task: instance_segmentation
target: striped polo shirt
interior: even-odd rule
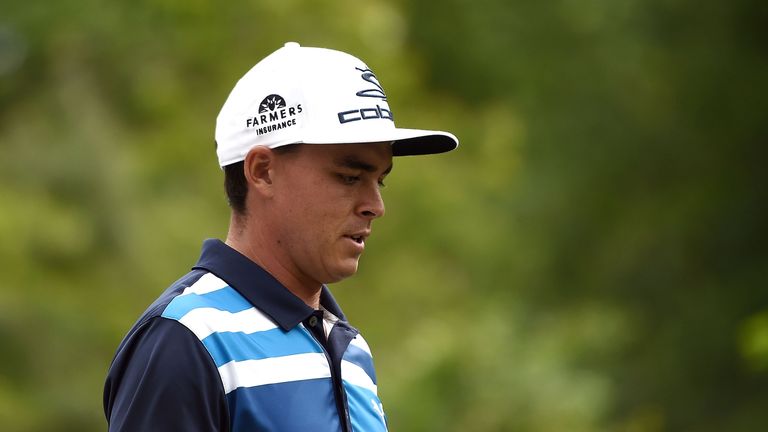
[[[322,288],[320,312],[313,310],[252,261],[217,240],[205,240],[200,260],[191,272],[171,286],[144,314],[129,332],[119,347],[108,374],[104,397],[105,411],[111,430],[258,431],[386,431],[385,415],[377,393],[376,379],[370,349],[358,331],[349,324],[327,288]]]

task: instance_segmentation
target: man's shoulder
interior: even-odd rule
[[[197,309],[215,309],[232,313],[241,311],[253,306],[226,282],[214,274],[203,271],[204,273],[190,284],[181,283],[181,288],[171,289],[170,301],[166,303],[161,301],[160,306],[164,305],[161,316],[172,319],[181,320],[189,313]]]
[[[207,274],[207,271],[195,269],[186,274],[168,286],[158,298],[148,306],[146,310],[142,313],[126,334],[117,349],[116,356],[128,346],[134,344],[140,339],[145,338],[151,327],[161,316],[171,302],[178,296],[191,286],[193,286]]]
[[[131,339],[144,336],[148,328],[155,326],[155,321],[170,321],[163,326],[169,325],[185,327],[201,341],[213,333],[220,332],[245,331],[250,332],[277,328],[274,321],[255,306],[228,283],[215,274],[204,269],[195,269],[172,284],[151,304],[135,323],[124,339],[123,343]]]
[[[177,297],[192,287],[197,285],[200,281],[206,279],[210,273],[202,269],[194,269],[177,280],[167,287],[159,297],[152,303],[149,306],[135,323],[134,327],[140,326],[156,317],[160,317],[171,302]]]
[[[236,289],[213,273],[206,273],[195,282],[182,290],[164,307],[160,317],[175,321],[187,327],[201,342],[211,336],[215,339],[223,333],[228,334],[237,333],[248,334],[276,329],[278,325],[257,306],[253,304]]]

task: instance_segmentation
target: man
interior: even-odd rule
[[[144,313],[119,346],[105,383],[104,408],[111,431],[385,431],[386,421],[378,396],[370,349],[358,331],[349,324],[325,285],[354,275],[374,220],[385,213],[380,187],[392,167],[392,156],[438,153],[455,149],[459,141],[450,133],[396,128],[385,94],[374,73],[359,59],[341,52],[289,43],[254,66],[234,87],[216,121],[217,152],[232,213],[226,242],[205,240],[201,257],[190,273],[175,282]]]

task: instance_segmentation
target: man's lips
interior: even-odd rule
[[[364,247],[365,241],[370,235],[370,230],[361,230],[363,231],[359,231],[349,234],[345,235],[345,237],[350,239],[356,243]]]

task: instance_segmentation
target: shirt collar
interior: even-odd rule
[[[217,239],[208,239],[203,242],[201,257],[192,269],[203,269],[216,275],[236,290],[252,304],[271,318],[285,331],[289,331],[313,313],[313,309],[292,293],[270,274],[244,255]],[[320,303],[323,307],[341,320],[346,321],[340,308],[327,287],[323,284],[320,297]]]

